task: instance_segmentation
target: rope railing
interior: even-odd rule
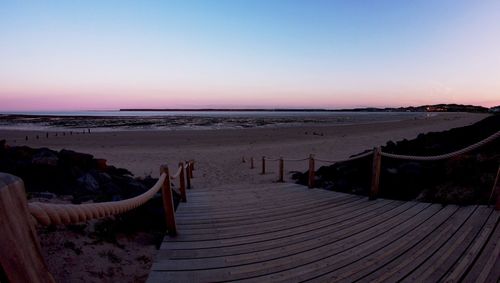
[[[183,162],[181,162],[175,175],[169,175],[167,165],[161,167],[161,173],[157,182],[147,191],[142,194],[129,199],[119,201],[83,204],[76,205],[74,204],[54,204],[38,202],[32,202],[28,204],[28,210],[35,221],[42,225],[48,225],[71,224],[119,214],[129,211],[143,205],[155,195],[163,188],[163,195],[171,195],[172,189],[169,181],[179,178],[179,192],[182,202],[186,202],[185,180],[184,171],[185,167]],[[174,224],[168,229],[175,231],[175,224]],[[165,213],[173,215],[173,204],[171,211]],[[193,168],[188,165],[192,163],[190,160],[186,168]]]
[[[284,182],[284,161],[290,162],[294,162],[309,161],[309,171],[310,177],[309,186],[310,188],[314,187],[314,180],[313,182],[314,174],[314,162],[317,161],[327,163],[335,163],[355,160],[363,158],[372,154],[372,152],[368,152],[361,154],[344,159],[332,160],[321,159],[315,158],[311,155],[305,158],[294,158],[296,159],[279,157],[280,158],[273,158],[262,156],[261,160],[262,164],[261,169],[261,175],[266,175],[266,161],[277,162],[279,167],[278,172],[279,176],[277,182]],[[254,169],[254,158],[250,156],[250,169]],[[242,157],[242,163],[245,163],[246,161],[245,157]]]
[[[444,154],[432,156],[425,156],[403,155],[383,152],[379,146],[373,150],[358,155],[343,159],[332,160],[316,158],[311,154],[308,158],[290,159],[286,159],[282,157],[278,158],[271,158],[262,156],[262,169],[261,174],[266,175],[266,161],[279,161],[278,178],[277,182],[283,182],[284,168],[284,161],[304,161],[308,160],[309,165],[308,172],[308,187],[313,189],[315,180],[315,162],[320,162],[333,164],[343,162],[351,161],[367,157],[373,154],[373,160],[372,179],[370,191],[370,199],[376,199],[378,195],[379,191],[381,160],[382,156],[396,159],[420,161],[430,161],[441,160],[454,157],[463,154],[467,153],[493,141],[500,137],[500,130],[478,142],[456,151]],[[497,176],[492,194],[497,194],[497,202],[496,209],[500,211],[500,189],[496,189],[499,177]],[[252,170],[254,168],[253,157],[250,157],[251,167]],[[245,160],[244,156],[241,160]]]
[[[314,160],[319,162],[330,163],[337,163],[355,160],[363,158],[372,154],[372,153],[373,152],[369,151],[368,152],[351,157],[343,159],[339,159],[331,160],[315,158]],[[262,158],[266,161],[270,161],[274,162],[279,161],[296,162],[305,161],[310,159],[310,157],[293,159],[287,158],[276,158],[264,157]],[[251,164],[251,169],[255,168],[252,166],[253,162],[253,157],[250,158]],[[242,160],[246,160],[243,156]]]
[[[381,156],[388,157],[398,159],[412,160],[419,161],[432,161],[441,160],[454,157],[462,154],[467,153],[480,147],[500,137],[500,130],[494,134],[476,143],[459,150],[452,152],[444,154],[432,156],[423,156],[403,155],[381,152]]]
[[[0,247],[0,258],[1,272],[8,282],[55,282],[47,267],[41,252],[40,245],[34,224],[47,225],[71,224],[123,213],[143,205],[157,194],[161,189],[167,232],[171,237],[177,234],[174,205],[171,184],[171,179],[179,178],[181,182],[180,187],[183,187],[185,162],[179,163],[180,173],[171,176],[167,165],[161,165],[159,180],[149,189],[140,195],[120,201],[83,204],[53,204],[37,202],[27,203],[24,181],[15,176],[0,172]],[[192,171],[194,162],[189,160],[188,168]]]
[[[82,222],[94,219],[122,213],[129,211],[144,204],[156,194],[161,188],[166,179],[166,174],[163,173],[154,186],[142,194],[132,198],[120,201],[85,204],[81,204],[77,205],[73,204],[53,204],[38,202],[34,202],[28,203],[28,208],[30,213],[38,223],[46,226],[51,225],[68,224]]]
[[[309,159],[308,157],[306,158],[293,159],[277,158],[270,158],[266,157],[266,160],[271,161],[278,161],[280,160],[292,162],[297,162],[304,161]]]
[[[372,154],[371,150],[370,152],[369,150],[368,152],[354,156],[348,158],[342,159],[330,160],[320,159],[316,158],[315,161],[334,164],[335,163],[345,162],[350,161],[357,160],[368,156]]]
[[[171,180],[178,178],[183,170],[183,167],[181,163],[176,173],[171,176],[170,175],[170,179],[173,179]]]
[[[497,195],[495,206],[496,210],[500,210],[500,166],[499,166],[492,188],[490,196],[488,200],[488,203],[491,203],[492,198],[496,195],[495,194]]]
[[[0,242],[0,261],[2,277],[5,277],[8,282],[55,282],[47,267],[42,255],[39,242],[34,224],[47,225],[72,224],[119,214],[126,212],[143,205],[151,199],[161,190],[166,222],[167,232],[171,237],[177,234],[174,205],[171,184],[172,179],[180,179],[181,193],[185,184],[184,171],[190,172],[185,180],[189,180],[194,168],[194,160],[187,163],[180,162],[176,174],[170,175],[168,165],[161,165],[160,170],[160,175],[157,182],[145,192],[137,196],[120,201],[82,204],[54,204],[37,202],[27,203],[26,194],[24,183],[19,177],[0,172]]]

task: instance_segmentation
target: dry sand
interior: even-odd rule
[[[444,113],[435,116],[399,121],[351,125],[334,125],[239,129],[212,130],[139,131],[105,132],[67,136],[51,134],[50,138],[46,140],[44,132],[0,130],[0,139],[6,139],[9,145],[27,145],[33,147],[47,147],[57,150],[64,148],[92,154],[97,158],[107,159],[109,165],[127,168],[137,176],[151,174],[157,177],[160,164],[167,163],[172,170],[180,160],[196,159],[196,170],[192,188],[242,183],[252,184],[267,183],[276,180],[276,164],[268,164],[269,174],[259,176],[261,156],[293,158],[303,158],[311,154],[323,159],[340,159],[383,144],[390,140],[412,139],[422,132],[439,131],[472,124],[487,116],[486,114]],[[118,281],[123,282],[144,279],[150,263],[140,257],[145,254],[153,257],[151,246],[137,245],[137,241],[124,239],[122,243],[128,246],[125,251],[114,252],[119,257],[124,257],[129,253],[129,258],[121,258],[119,262],[104,254],[92,254],[92,248],[101,253],[118,248],[111,246],[102,246],[95,248],[87,245],[84,251],[85,257],[79,261],[75,252],[68,248],[60,247],[60,238],[71,237],[79,247],[90,240],[70,233],[58,232],[51,236],[43,235],[42,244],[46,256],[56,277],[64,281]],[[307,169],[307,161],[285,163],[285,171]],[[250,171],[248,162],[242,163],[242,156],[255,158],[256,169]],[[130,267],[120,269],[123,264],[134,265],[135,277],[123,271]],[[25,136],[29,136],[29,140],[25,142]],[[40,136],[38,140],[33,137]]]
[[[61,136],[55,137],[53,132],[47,140],[44,132],[0,130],[0,139],[6,139],[9,145],[27,145],[33,147],[47,147],[57,150],[64,148],[92,154],[97,158],[108,159],[108,164],[126,168],[137,176],[143,176],[148,174],[157,175],[161,164],[167,164],[172,168],[176,167],[179,161],[193,158],[198,164],[194,182],[195,186],[213,186],[237,183],[256,183],[273,181],[274,175],[259,176],[257,170],[248,170],[249,163],[241,163],[242,156],[256,158],[256,165],[261,156],[292,158],[301,158],[313,154],[322,159],[337,159],[346,157],[383,144],[389,140],[397,141],[405,138],[409,139],[414,138],[420,133],[443,130],[471,124],[484,118],[487,114],[449,113],[442,113],[435,116],[411,120],[352,125],[331,125],[240,129],[208,130],[140,131],[121,131]],[[306,169],[307,162],[285,164],[286,171]],[[276,171],[276,166],[269,165],[270,171]],[[29,140],[25,141],[25,135],[29,135]],[[37,134],[41,137],[37,140],[34,138]]]

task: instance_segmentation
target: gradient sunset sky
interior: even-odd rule
[[[500,104],[500,1],[445,0],[407,1],[346,0],[342,1],[228,0],[200,1],[0,1],[0,111],[61,110],[91,110],[130,108],[202,108],[206,107],[269,108],[326,108],[400,106],[442,103],[458,103],[491,106]]]

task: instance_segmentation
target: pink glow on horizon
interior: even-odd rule
[[[328,91],[314,88],[310,91],[304,90],[277,89],[273,90],[260,89],[240,90],[238,95],[234,95],[238,90],[224,89],[217,91],[190,89],[148,89],[144,91],[137,89],[129,90],[114,88],[109,88],[100,91],[87,89],[74,90],[61,88],[57,91],[26,90],[22,89],[5,91],[0,86],[0,96],[2,100],[0,111],[44,111],[81,110],[114,110],[122,108],[323,108],[330,109],[364,107],[388,107],[415,106],[427,104],[451,103],[481,105],[486,107],[499,106],[500,101],[494,92],[483,92],[487,95],[469,95],[470,92],[463,93],[453,92],[447,93],[447,98],[445,99],[433,90],[422,91],[418,90],[410,92],[407,90],[402,93],[394,90],[377,93],[377,91],[349,90],[336,90]]]
[[[394,107],[443,103],[474,104],[488,107],[500,105],[500,1],[389,1],[382,4],[371,1],[291,1],[284,4],[278,1],[158,1],[153,4],[141,1],[122,3],[89,0],[60,2],[18,1],[0,4],[0,111],[35,111],[106,110],[126,108],[312,108]]]

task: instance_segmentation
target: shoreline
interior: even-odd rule
[[[8,145],[15,146],[26,145],[32,147],[47,147],[55,150],[68,149],[92,154],[97,158],[108,159],[108,164],[129,169],[135,176],[156,175],[160,165],[165,163],[175,166],[180,160],[193,159],[197,161],[200,175],[195,182],[199,181],[206,185],[215,185],[248,182],[255,183],[270,182],[274,180],[275,166],[270,164],[270,174],[262,176],[257,174],[255,170],[247,170],[247,164],[241,162],[242,156],[258,158],[264,155],[271,157],[300,158],[313,154],[322,159],[337,159],[344,158],[385,143],[389,140],[397,140],[415,138],[418,134],[433,131],[439,131],[471,124],[480,120],[489,114],[453,113],[446,113],[425,119],[409,119],[401,121],[381,122],[366,124],[361,123],[348,125],[330,124],[325,125],[311,124],[289,127],[260,127],[240,129],[201,130],[175,130],[117,131],[95,132],[62,136],[52,132],[48,138],[40,131],[10,130],[0,130],[0,140],[5,139]],[[303,170],[308,164],[292,163],[286,165],[285,171]],[[39,139],[32,138],[39,134]],[[27,142],[24,138],[29,135]]]
[[[9,146],[28,146],[34,148],[46,147],[58,151],[64,149],[91,154],[96,158],[105,158],[108,165],[129,169],[137,178],[147,175],[158,176],[160,165],[166,164],[175,169],[179,161],[194,159],[197,165],[191,184],[193,193],[202,188],[224,186],[228,188],[244,183],[248,186],[258,186],[277,182],[278,162],[270,162],[266,164],[268,174],[260,175],[260,156],[292,158],[303,158],[313,153],[319,159],[340,159],[386,143],[389,140],[413,139],[422,133],[447,130],[472,124],[490,115],[487,114],[455,113],[445,113],[423,119],[407,119],[399,121],[378,121],[373,123],[339,124],[305,124],[298,126],[282,127],[258,127],[241,129],[197,130],[186,129],[169,131],[163,130],[142,130],[95,132],[61,136],[51,132],[49,139],[42,135],[47,131],[0,130],[0,140],[6,139]],[[129,277],[142,282],[148,276],[153,257],[157,252],[154,245],[154,235],[150,233],[140,233],[127,236],[119,234],[115,243],[101,241],[97,243],[91,231],[95,231],[94,221],[81,226],[81,231],[72,230],[65,227],[54,230],[39,229],[42,251],[51,271],[59,281],[87,281],[107,279],[119,281]],[[291,171],[307,171],[308,162],[285,162],[285,182],[294,182],[291,178]],[[255,169],[250,169],[249,157],[255,158]],[[316,169],[326,164],[317,161]],[[38,140],[31,137],[37,134],[41,136]],[[25,140],[25,135],[31,135],[29,139]],[[246,157],[246,162],[242,163],[242,157]],[[117,248],[118,244],[126,248]]]
[[[181,130],[199,130],[208,129],[212,130],[229,129],[292,127],[307,125],[343,125],[366,124],[391,121],[400,121],[412,119],[427,119],[434,116],[443,115],[460,115],[464,113],[452,113],[391,112],[367,112],[317,113],[305,112],[292,115],[273,114],[263,115],[227,115],[228,113],[221,115],[195,115],[139,116],[48,116],[0,115],[0,130],[16,130],[57,132],[64,131],[80,131],[89,129],[100,132],[106,132],[138,130],[142,131]]]

